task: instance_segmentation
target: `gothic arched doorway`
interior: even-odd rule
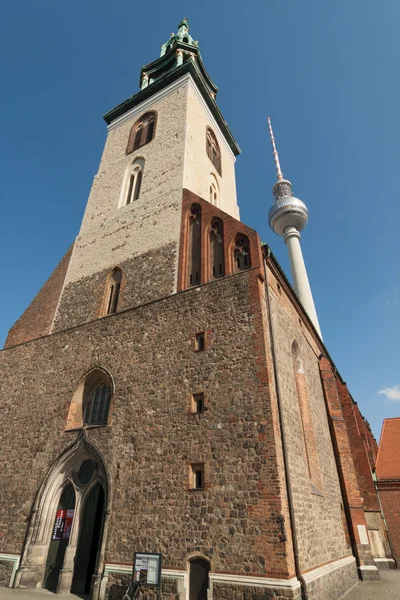
[[[104,551],[105,533],[109,513],[107,509],[109,500],[108,481],[102,457],[95,447],[87,441],[86,434],[81,434],[76,443],[72,446],[56,461],[41,487],[32,511],[32,517],[27,536],[27,541],[16,578],[15,587],[31,588],[44,587],[61,594],[72,591],[85,595],[91,591],[93,580],[95,586],[99,586],[103,568],[102,559]]]

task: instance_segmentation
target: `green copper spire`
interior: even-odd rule
[[[185,18],[178,24],[178,32],[176,35],[172,32],[170,39],[166,43],[161,46],[161,52],[160,56],[164,56],[167,52],[179,42],[197,47],[199,43],[193,39],[189,33],[189,28],[187,18]]]
[[[168,41],[161,46],[161,54],[159,58],[148,65],[143,66],[141,72],[140,85],[140,89],[143,90],[169,74],[173,71],[176,71],[183,67],[185,63],[190,62],[197,64],[199,73],[203,78],[208,88],[210,95],[215,98],[217,89],[208,76],[202,63],[197,41],[195,41],[189,33],[189,27],[186,17],[179,23],[177,34],[172,33]]]

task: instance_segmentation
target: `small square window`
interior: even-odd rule
[[[205,333],[204,331],[202,332],[196,333],[195,342],[195,350],[196,352],[200,352],[205,350]]]
[[[204,464],[191,464],[190,467],[190,488],[195,490],[199,490],[204,489]]]
[[[205,411],[204,394],[205,393],[197,393],[192,396],[192,413],[197,414],[203,413]]]

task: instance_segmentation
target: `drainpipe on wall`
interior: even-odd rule
[[[296,576],[300,583],[301,588],[302,600],[308,600],[308,596],[307,585],[305,580],[301,573],[299,559],[298,540],[293,499],[288,457],[286,437],[282,403],[281,391],[279,379],[278,365],[275,350],[275,339],[272,314],[271,310],[270,295],[268,283],[268,266],[265,259],[264,261],[266,289],[267,309],[269,319],[269,329],[271,344],[272,357],[276,394],[278,407],[279,421],[281,433],[283,456],[285,471],[285,479],[290,518],[290,524],[292,536],[293,548]],[[269,247],[267,253],[267,257],[271,256]]]

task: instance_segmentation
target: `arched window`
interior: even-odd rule
[[[214,218],[211,223],[209,239],[210,247],[210,262],[211,278],[214,279],[223,277],[225,273],[224,264],[224,250],[223,227],[222,219]]]
[[[222,175],[221,166],[221,158],[220,149],[218,143],[214,134],[210,128],[207,128],[206,139],[206,148],[207,154],[219,174]]]
[[[219,198],[218,185],[216,180],[214,176],[212,174],[212,180],[209,187],[209,202],[215,206],[218,206],[219,202]]]
[[[130,204],[139,199],[140,195],[144,168],[145,163],[144,159],[140,157],[135,159],[132,164],[127,170],[124,179],[119,204],[120,207]]]
[[[106,315],[112,314],[116,313],[118,304],[120,289],[121,282],[122,278],[122,273],[120,269],[116,268],[112,273],[108,283],[108,288],[106,298],[107,303],[106,310]]]
[[[153,112],[149,112],[142,116],[133,126],[130,133],[127,149],[127,155],[135,150],[136,150],[150,142],[153,138],[155,134],[156,118],[156,114]]]
[[[87,401],[85,410],[84,421],[87,425],[106,425],[107,421],[111,398],[111,389],[107,383],[102,382],[95,386],[91,392]]]
[[[104,369],[100,367],[93,367],[81,380],[75,390],[69,408],[66,426],[66,430],[75,430],[81,428],[85,425],[92,425],[101,426],[107,425],[108,416],[110,407],[111,399],[114,389],[114,385],[111,375]]]
[[[297,397],[298,398],[305,449],[306,462],[308,475],[311,481],[317,488],[321,488],[321,476],[316,441],[312,419],[311,411],[305,374],[303,363],[298,344],[295,340],[292,345],[292,358],[295,377]]]
[[[198,285],[201,280],[201,210],[199,205],[193,204],[191,209],[189,219],[189,232],[188,241],[189,245],[188,250],[188,286]]]
[[[238,234],[235,240],[234,251],[234,270],[237,271],[249,269],[251,265],[249,243],[248,237],[242,234]]]

